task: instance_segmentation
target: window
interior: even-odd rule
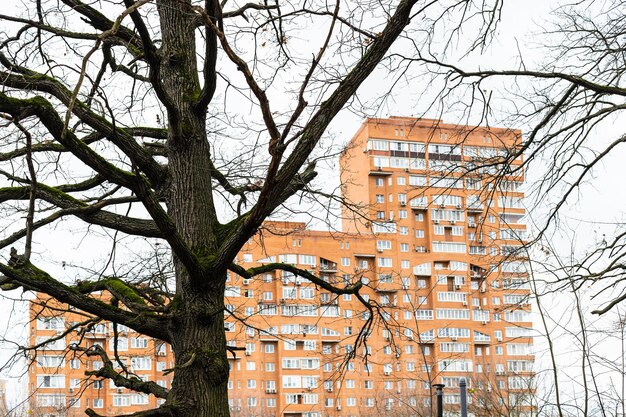
[[[399,229],[400,236],[401,235],[405,235],[405,236],[409,234],[409,228],[405,226],[401,226]]]
[[[243,261],[244,263],[248,263],[253,262],[253,256],[252,254],[248,254],[244,253],[243,256]]]
[[[42,355],[36,357],[37,365],[39,367],[45,367],[52,368],[63,367],[65,363],[62,356],[52,356]]]
[[[101,398],[94,398],[93,401],[92,406],[93,404],[93,408],[103,408],[103,399]]]
[[[37,375],[37,386],[40,388],[65,388],[65,376],[61,375]]]
[[[131,360],[131,368],[134,370],[151,370],[152,368],[152,364],[151,366],[152,361],[150,357],[132,357]]]
[[[376,194],[376,203],[384,203],[384,195],[382,194]]]
[[[466,246],[464,243],[444,242],[432,242],[432,248],[433,252],[456,253],[466,253]]]
[[[113,398],[113,404],[115,407],[119,407],[130,406],[131,404],[131,396],[129,395],[114,395]]]
[[[274,372],[275,370],[275,364],[273,363],[266,363],[265,366],[265,370],[268,372]]]
[[[410,267],[410,261],[408,260],[402,260],[401,263],[401,268],[405,269],[409,269]]]
[[[344,266],[350,266],[350,258],[344,257],[342,257],[341,260],[341,265]]]
[[[64,330],[65,328],[64,318],[58,317],[38,317],[37,320],[37,330]]]
[[[392,258],[384,258],[380,257],[378,258],[377,259],[377,265],[380,267],[392,267]]]
[[[397,179],[397,184],[400,185],[406,185],[406,177],[402,176],[398,176]]]
[[[384,179],[382,178],[376,178],[375,181],[375,186],[378,187],[383,187],[384,185]]]
[[[401,243],[400,246],[400,251],[403,252],[408,252],[409,250],[409,244],[407,243]]]
[[[387,240],[377,240],[377,249],[380,250],[388,250],[392,248],[391,241]],[[366,262],[368,261],[363,261]]]
[[[148,339],[146,338],[132,338],[131,341],[131,347],[134,348],[147,348],[148,346]]]

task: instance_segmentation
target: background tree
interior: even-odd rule
[[[626,138],[624,130],[626,87],[624,80],[623,36],[626,31],[626,24],[623,18],[626,5],[620,1],[611,1],[600,4],[590,1],[557,4],[544,33],[532,35],[534,51],[524,46],[530,39],[519,39],[517,53],[511,54],[514,59],[474,60],[483,50],[470,57],[459,57],[458,43],[455,50],[448,44],[414,57],[395,56],[401,66],[408,68],[420,66],[440,91],[430,111],[457,112],[468,125],[502,123],[524,129],[521,146],[503,157],[488,158],[473,166],[465,167],[469,173],[487,169],[501,173],[493,181],[493,188],[504,186],[510,161],[521,157],[524,161],[516,172],[535,173],[528,187],[526,206],[533,207],[534,242],[545,246],[569,227],[560,214],[576,206],[600,179],[595,177],[604,167],[622,155]],[[570,275],[580,285],[584,282],[594,283],[598,296],[594,314],[604,314],[626,298],[623,283],[624,245],[623,212],[614,212],[607,226],[580,212],[580,226],[601,231],[594,239],[587,239],[594,249],[571,256],[569,243],[566,239],[561,260],[569,259],[571,263],[553,270],[560,271],[556,282],[562,289],[570,286]]]
[[[623,369],[619,367],[622,332],[620,306],[626,298],[624,283],[625,242],[622,186],[615,180],[622,174],[617,168],[613,179],[602,172],[609,166],[617,166],[623,159],[626,136],[624,107],[626,95],[624,50],[625,6],[623,1],[596,2],[560,2],[541,33],[518,40],[518,48],[506,58],[488,61],[477,54],[459,57],[448,44],[421,54],[419,58],[396,56],[400,66],[414,69],[420,66],[440,92],[429,111],[444,113],[456,112],[467,124],[504,124],[525,130],[520,148],[504,157],[487,158],[475,166],[467,167],[469,173],[489,169],[502,173],[492,184],[494,189],[506,186],[508,160],[523,157],[521,168],[537,180],[528,183],[526,206],[533,209],[529,222],[534,229],[528,252],[536,281],[535,293],[545,339],[539,346],[547,359],[543,364],[552,372],[540,394],[544,412],[560,416],[619,415],[619,403],[623,401]],[[611,183],[612,204],[596,205],[594,212],[583,209],[596,188],[611,189],[604,183]],[[571,347],[563,352],[564,342]]]
[[[331,151],[318,147],[331,122],[397,42],[402,49],[416,53],[431,40],[427,37],[418,45],[411,33],[429,33],[442,18],[458,33],[466,22],[495,20],[501,2],[474,4],[471,0],[435,2],[408,0],[396,2],[240,4],[210,0],[195,3],[189,0],[39,1],[28,3],[16,15],[1,14],[4,30],[0,46],[0,113],[5,121],[0,156],[3,187],[0,191],[5,228],[0,246],[11,249],[0,266],[2,288],[39,291],[86,313],[91,321],[108,320],[171,344],[177,363],[170,392],[149,383],[126,383],[129,388],[168,399],[160,409],[139,413],[148,416],[227,416],[227,351],[224,330],[224,289],[228,270],[247,278],[276,269],[288,269],[335,294],[358,293],[360,283],[337,288],[310,274],[279,263],[246,270],[235,262],[240,247],[258,231],[264,220],[295,195],[312,190],[317,158]],[[65,238],[60,227],[69,216],[83,223],[85,233],[106,245],[105,264],[78,271],[70,261],[44,272],[48,249],[36,239],[40,231],[60,233],[57,242]],[[170,252],[174,262],[171,276],[164,276],[147,261],[120,270],[119,247],[133,248],[135,238],[144,238]],[[113,295],[112,303],[93,295],[103,289]],[[479,26],[479,39],[489,33],[491,25]],[[103,351],[86,352],[107,359]]]

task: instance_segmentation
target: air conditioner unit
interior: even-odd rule
[[[244,279],[243,281],[243,285],[247,286],[248,285],[249,285],[251,280],[249,279]]]
[[[74,388],[69,388],[69,393],[73,393],[74,392]]]
[[[157,356],[166,356],[166,352],[164,351],[158,351],[157,354]]]
[[[333,392],[333,388],[331,387],[327,388],[326,391],[330,393]]]
[[[463,301],[463,306],[468,306],[468,302],[467,301]]]
[[[455,342],[459,339],[455,336],[453,336],[449,339],[451,339],[451,341]]]
[[[401,394],[402,391],[400,390],[402,389],[398,389],[397,392],[397,394]]]
[[[458,209],[462,209],[462,205],[461,204],[457,204],[456,207]]]
[[[123,388],[117,388],[117,393],[122,393],[123,392]]]
[[[405,173],[406,172],[409,172],[409,168],[404,168]]]
[[[388,336],[386,336],[384,337],[385,341],[389,342],[390,341],[390,337]]]
[[[485,288],[481,288],[480,291],[481,293],[485,293],[486,289],[485,291]]]
[[[381,248],[377,248],[377,252],[379,253],[383,253],[383,249]]]
[[[433,222],[435,224],[439,224],[439,220],[438,219],[434,219]]]
[[[451,219],[450,224],[455,225],[456,224],[456,220],[452,220]]]
[[[487,388],[488,393],[489,392],[493,391],[492,390],[492,389],[489,385]]]
[[[337,411],[341,410],[341,405],[337,405],[336,408],[336,410],[339,410]]]
[[[301,284],[301,282],[300,281],[296,281],[295,284],[296,286],[300,286]]]
[[[389,371],[385,371],[384,374],[386,376],[390,376],[391,374],[391,372]]]
[[[461,289],[461,285],[459,284],[455,284],[454,288],[456,289],[454,290],[458,290]]]
[[[485,321],[484,319],[482,322],[482,325],[486,325],[487,323],[486,319]]]
[[[252,354],[253,353],[249,351],[245,351],[245,355],[247,356],[251,356]]]
[[[477,241],[478,243],[482,243],[483,241],[483,239],[482,238],[478,238]]]
[[[472,228],[476,228],[476,223],[470,223],[469,222],[468,227]]]
[[[446,203],[442,203],[441,205],[440,203],[440,208],[442,208],[442,209],[446,207],[445,204]]]
[[[400,204],[401,207],[405,207],[406,206],[406,202],[405,201],[401,201]]]
[[[313,387],[309,386],[308,388],[307,386],[307,390],[310,392],[313,391]]]
[[[502,342],[502,337],[496,337],[496,340],[500,342]]]
[[[385,410],[389,411],[390,409],[391,411],[391,405],[386,405],[385,408]]]
[[[274,389],[266,389],[266,393],[269,394],[275,394],[276,392],[276,390]]]

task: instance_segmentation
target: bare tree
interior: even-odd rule
[[[413,33],[430,33],[437,21],[451,18],[457,35],[467,20],[496,21],[501,2],[474,4],[471,0],[434,2],[413,0],[348,3],[236,3],[186,0],[36,1],[26,4],[21,15],[0,15],[5,29],[0,44],[0,113],[4,121],[0,158],[4,188],[0,189],[1,209],[6,221],[0,247],[22,244],[23,250],[12,249],[0,267],[2,288],[38,291],[81,311],[94,323],[102,318],[171,344],[177,361],[171,391],[127,379],[125,387],[167,399],[161,408],[136,414],[147,416],[227,416],[227,349],[224,331],[224,290],[228,270],[247,278],[273,270],[286,269],[333,293],[358,295],[360,283],[337,287],[306,271],[278,262],[247,270],[234,262],[241,246],[258,231],[264,220],[297,194],[311,191],[317,160],[326,153],[319,143],[337,113],[354,99],[357,91],[400,38],[404,49],[415,48]],[[69,216],[86,225],[83,232],[110,242],[101,255],[106,264],[76,273],[81,279],[72,283],[34,264],[46,258],[45,247],[37,246],[37,231],[51,232]],[[120,268],[116,252],[129,236],[163,243],[173,258],[172,275],[163,276],[158,265],[143,260],[138,266]],[[114,297],[110,303],[94,294],[106,290]],[[486,36],[493,26],[481,26],[479,38]],[[121,373],[113,372],[105,376],[125,379]],[[429,36],[419,48],[428,46]]]
[[[562,5],[553,12],[553,22],[546,24],[545,33],[533,37],[534,44],[543,42],[543,47],[535,48],[532,57],[526,49],[515,60],[479,61],[480,65],[469,64],[450,51],[450,45],[420,54],[419,58],[396,56],[405,68],[420,66],[431,76],[432,83],[442,89],[430,110],[457,112],[467,124],[506,123],[526,130],[520,146],[507,155],[484,159],[472,167],[465,167],[469,173],[489,168],[502,174],[492,182],[496,189],[507,181],[509,162],[522,157],[523,161],[515,171],[519,173],[529,170],[538,173],[539,180],[529,185],[533,198],[526,204],[535,208],[535,240],[556,238],[552,234],[563,230],[560,214],[583,197],[587,186],[602,179],[594,177],[605,162],[623,152],[625,140],[624,119],[626,88],[624,81],[623,37],[626,30],[624,18],[624,3],[618,0],[601,3],[586,1]],[[614,229],[596,241],[593,249],[572,259],[573,263],[559,269],[558,281],[564,289],[570,289],[570,275],[575,278],[577,288],[585,282],[594,283],[600,303],[593,313],[604,314],[626,298],[623,282],[624,234],[620,213],[615,213]],[[588,223],[595,219],[584,218]]]

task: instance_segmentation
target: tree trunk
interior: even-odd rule
[[[226,346],[223,309],[215,310],[215,304],[208,298],[212,298],[219,304],[223,297],[223,292],[216,292],[213,297],[208,297],[204,294],[193,299],[187,299],[176,309],[181,312],[171,329],[173,350],[176,358],[176,369],[168,402],[173,407],[175,417],[228,417],[229,413],[227,385],[229,369],[225,346]],[[215,314],[206,314],[211,310]]]
[[[168,154],[169,182],[166,193],[167,209],[179,232],[202,266],[201,270],[190,271],[174,257],[176,277],[176,295],[172,307],[173,318],[169,330],[176,364],[172,386],[167,402],[176,417],[229,417],[227,390],[229,367],[226,352],[226,341],[224,327],[224,295],[226,271],[212,271],[210,259],[217,247],[218,225],[213,204],[210,168],[210,148],[206,134],[206,111],[199,110],[194,105],[201,92],[195,46],[195,19],[188,0],[159,0],[157,4],[161,24],[162,38],[160,79],[172,105],[168,110]]]

